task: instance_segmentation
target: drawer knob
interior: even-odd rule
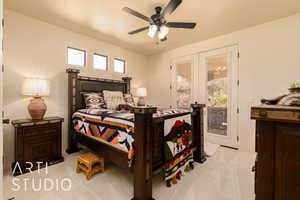
[[[259,116],[262,117],[267,117],[267,112],[265,111],[261,111],[260,113],[259,111]]]

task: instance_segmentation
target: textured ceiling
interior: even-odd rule
[[[150,39],[145,32],[134,35],[128,35],[127,32],[148,25],[142,20],[123,12],[121,9],[126,6],[136,10],[148,16],[154,15],[154,7],[158,5],[166,5],[169,0],[4,0],[5,7],[21,13],[65,28],[74,31],[124,47],[146,55],[150,55],[156,53],[214,37],[273,20],[291,15],[300,12],[300,0],[184,0],[174,13],[166,18],[170,21],[198,22],[195,30],[172,29],[168,35],[168,40],[164,42],[158,42],[158,39]]]

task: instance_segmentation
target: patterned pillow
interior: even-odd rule
[[[105,102],[102,94],[100,93],[85,93],[83,94],[86,107],[87,108],[91,109],[98,108],[98,109],[100,108],[104,108],[105,106]]]
[[[103,92],[104,98],[107,108],[107,109],[116,110],[117,110],[120,104],[125,104],[124,98],[123,97],[123,93],[119,91],[112,91],[104,90]]]
[[[124,94],[124,101],[127,105],[134,106],[135,106],[134,98],[133,98],[132,94]]]

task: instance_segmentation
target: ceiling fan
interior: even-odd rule
[[[148,36],[152,38],[158,33],[158,38],[162,41],[168,40],[167,39],[167,35],[169,31],[169,28],[178,28],[191,29],[195,28],[196,24],[197,23],[177,22],[167,22],[165,18],[168,14],[169,15],[175,11],[178,6],[182,3],[182,0],[171,0],[166,7],[162,10],[162,7],[159,6],[155,8],[156,13],[150,17],[148,17],[138,12],[127,7],[124,7],[122,10],[128,13],[146,21],[150,23],[150,25],[130,32],[128,34],[132,35],[146,30],[148,29]]]

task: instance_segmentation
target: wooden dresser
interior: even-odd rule
[[[300,200],[300,107],[275,106],[261,105],[263,106],[252,107],[251,112],[251,118],[256,120],[256,147],[257,157],[254,169],[255,171],[255,186],[256,200]]]
[[[32,170],[37,169],[38,165],[42,166],[55,164],[64,160],[61,149],[62,141],[62,126],[63,118],[57,117],[49,117],[42,120],[33,120],[29,119],[21,120],[15,120],[11,122],[15,128],[15,161],[12,165],[13,175],[20,175],[29,171],[25,168],[30,168],[32,162]],[[37,162],[43,162],[41,164]],[[18,165],[16,168],[16,163]]]

